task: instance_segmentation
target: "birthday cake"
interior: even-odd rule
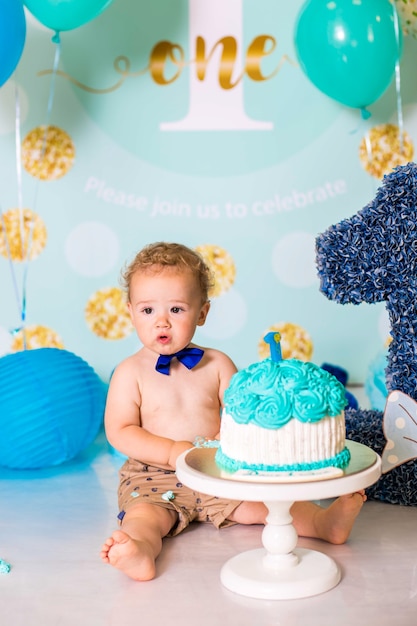
[[[346,446],[344,408],[347,404],[344,386],[333,375],[312,363],[294,359],[278,360],[268,358],[236,373],[225,392],[220,434],[220,442],[214,458],[218,467],[227,472],[279,473],[286,472],[310,472],[332,467],[342,469],[348,464],[351,456]]]

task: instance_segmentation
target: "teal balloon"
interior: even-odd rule
[[[0,86],[4,84],[14,71],[19,61],[23,51],[26,35],[26,23],[22,0],[0,0]]]
[[[400,60],[402,49],[402,37],[401,28],[396,28],[396,10],[389,0],[319,0],[308,0],[302,7],[295,24],[294,41],[299,62],[303,71],[313,84],[326,95],[343,104],[351,107],[364,108],[379,99],[389,86],[395,73],[396,62]]]
[[[82,25],[95,18],[111,4],[113,0],[24,0],[24,3],[28,10],[45,26],[57,32],[71,30],[77,28]]]

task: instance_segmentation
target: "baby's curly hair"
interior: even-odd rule
[[[190,270],[197,280],[201,291],[202,303],[207,302],[209,298],[209,291],[213,286],[214,280],[210,269],[202,258],[197,252],[182,244],[163,242],[157,242],[148,245],[139,251],[131,263],[127,265],[121,275],[122,285],[127,293],[128,299],[130,299],[130,288],[133,275],[137,272],[160,271],[166,267],[172,267],[181,270]]]

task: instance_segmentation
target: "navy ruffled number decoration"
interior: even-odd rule
[[[386,373],[386,384],[389,395],[386,412],[346,409],[347,437],[370,447],[383,457],[383,476],[368,492],[368,497],[406,505],[417,505],[417,429],[417,166],[414,162],[395,169],[385,177],[373,200],[352,217],[330,227],[316,239],[316,257],[321,291],[330,299],[342,304],[372,303],[385,301],[390,320],[392,341],[389,346]],[[406,412],[410,417],[407,423],[415,425],[412,435],[399,427],[404,423],[404,398],[408,400]],[[410,453],[410,445],[402,458],[398,458],[397,452],[402,450],[401,441],[415,439],[414,455]]]

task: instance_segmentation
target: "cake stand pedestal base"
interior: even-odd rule
[[[299,559],[296,567],[279,571],[270,570],[263,565],[263,560],[266,552],[261,549],[248,551],[237,555],[228,561],[222,568],[220,577],[223,585],[232,592],[259,599],[269,599],[274,600],[303,598],[319,594],[328,591],[337,585],[341,578],[341,573],[336,563],[326,555],[315,551],[296,548],[293,554]]]
[[[215,463],[215,449],[194,448],[182,454],[177,460],[176,474],[181,482],[195,490],[220,497],[249,502],[264,502],[268,512],[262,534],[262,548],[243,552],[233,557],[223,565],[221,572],[221,582],[229,590],[248,597],[271,600],[294,599],[316,595],[330,590],[341,581],[341,572],[337,564],[327,555],[314,550],[297,548],[298,537],[290,512],[293,503],[334,497],[355,492],[365,488],[378,480],[381,474],[381,459],[374,451],[364,445],[349,441],[346,444],[351,454],[350,462],[340,475],[328,479],[314,475],[285,477],[225,475]]]
[[[313,550],[296,548],[297,534],[292,522],[290,511],[293,502],[281,501],[265,502],[269,512],[262,535],[263,549],[252,550],[241,553],[226,562],[221,571],[221,582],[229,590],[239,594],[260,599],[293,599],[315,595],[327,591],[337,585],[341,578],[340,568],[329,556]]]

